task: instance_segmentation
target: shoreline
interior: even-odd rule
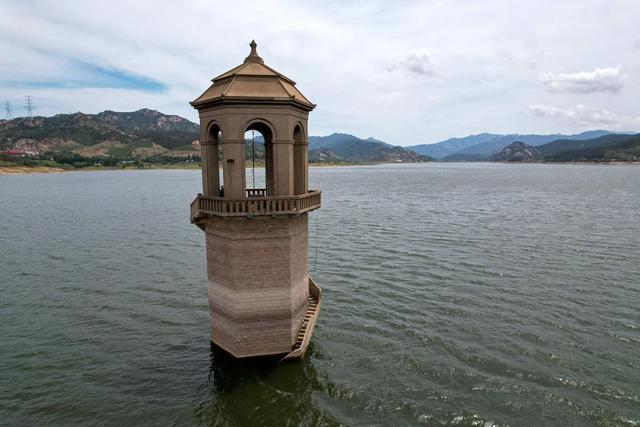
[[[569,162],[549,162],[537,161],[519,162],[497,161],[487,161],[485,162],[444,162],[447,163],[480,163],[503,164],[524,165],[528,164],[543,165],[593,165],[614,166],[619,165],[624,166],[629,165],[631,166],[636,165],[640,165],[640,161],[632,161],[626,162],[622,161],[600,162],[577,161]]]
[[[201,170],[200,166],[195,167],[191,166],[186,167],[166,165],[157,167],[102,167],[68,168],[37,166],[0,166],[0,176],[20,175],[29,174],[43,174],[54,173],[77,172],[114,171],[130,171],[135,170],[139,171],[150,170]],[[386,165],[412,165],[429,163],[430,164],[457,164],[455,163],[470,164],[484,163],[493,164],[516,165],[578,165],[582,166],[586,165],[597,166],[639,166],[640,162],[621,162],[618,161],[614,162],[426,162],[404,163],[345,163],[335,164],[327,163],[309,164],[310,168],[323,167],[340,167],[363,166]],[[265,167],[261,165],[255,167],[262,169]]]
[[[40,166],[0,166],[0,176],[19,175],[29,174],[46,173],[62,173],[67,171],[61,168],[50,167]]]
[[[81,172],[110,171],[128,171],[167,170],[201,170],[201,166],[184,166],[164,165],[144,167],[98,167],[92,166],[81,168],[69,168],[38,166],[4,166],[0,165],[0,176],[19,175],[27,174],[50,173]],[[319,163],[317,164],[311,164],[310,167],[334,167],[357,166],[363,166],[379,164],[385,163],[343,163],[339,164]],[[264,169],[264,165],[256,165],[256,169]],[[250,169],[249,165],[246,169]]]

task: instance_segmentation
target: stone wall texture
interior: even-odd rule
[[[291,351],[306,311],[308,298],[308,217],[306,213],[295,216],[272,216],[231,218],[210,217],[205,224],[206,236],[207,266],[211,340],[216,344],[237,357],[244,357],[286,353]]]

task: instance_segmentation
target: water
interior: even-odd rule
[[[188,223],[188,206],[201,185],[198,171],[112,171],[0,177],[0,421],[12,425],[101,425],[441,425],[639,425],[640,414],[640,166],[437,164],[325,168],[312,168],[311,182],[324,190],[322,209],[310,216],[310,271],[324,291],[324,302],[308,358],[281,366],[266,362],[237,363],[210,347],[208,340],[206,284],[203,232]]]

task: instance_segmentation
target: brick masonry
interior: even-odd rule
[[[208,283],[211,341],[237,357],[244,357],[286,353],[291,351],[306,311],[309,291],[308,282],[308,217],[306,213],[300,215],[227,218],[210,217],[205,222],[206,238]]]

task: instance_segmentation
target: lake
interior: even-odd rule
[[[310,273],[323,289],[323,305],[307,359],[279,365],[264,361],[237,362],[211,347],[209,340],[204,234],[189,222],[189,204],[201,189],[200,171],[114,171],[0,176],[0,420],[11,425],[249,425],[639,425],[640,417],[640,166],[510,165],[488,164],[433,164],[311,168],[311,185],[323,190],[323,207],[310,215]]]

